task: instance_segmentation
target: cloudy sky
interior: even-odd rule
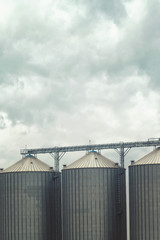
[[[156,0],[104,0],[100,1],[94,0],[22,0],[0,0],[0,137],[0,159],[1,167],[5,167],[21,158],[19,152],[21,148],[48,147],[70,145],[88,144],[90,139],[92,143],[107,143],[112,142],[146,140],[151,137],[160,137],[160,106],[160,82],[159,78],[160,72],[159,62],[160,50],[160,2]],[[129,156],[130,159],[137,158],[149,150],[144,150],[132,150]],[[69,154],[63,158],[67,162],[74,157]],[[48,155],[48,163],[52,163],[52,158]],[[110,153],[116,158],[118,153]]]

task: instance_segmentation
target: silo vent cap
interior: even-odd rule
[[[34,157],[35,158],[33,155],[29,154],[27,155],[26,156],[26,157],[30,157],[33,158]]]

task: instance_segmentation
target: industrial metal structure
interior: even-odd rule
[[[113,149],[117,151],[120,156],[120,163],[123,168],[124,166],[124,159],[126,155],[130,150],[131,148],[144,147],[150,147],[154,146],[155,147],[160,146],[160,138],[149,138],[148,141],[130,142],[108,143],[110,144],[94,144],[75,146],[58,147],[48,148],[27,149],[22,149],[20,152],[22,155],[33,154],[33,155],[49,153],[54,158],[55,162],[55,170],[58,171],[59,171],[59,162],[66,152],[83,151],[94,151],[92,150],[100,151],[106,149]]]
[[[62,172],[62,230],[63,240],[126,240],[126,208],[125,185],[125,169],[120,167],[116,164],[95,151],[93,151],[68,166],[65,166]]]
[[[0,173],[0,240],[61,240],[61,203],[60,174],[56,172],[46,164],[34,157],[29,155],[24,158],[12,166],[8,168]]]
[[[158,148],[153,151],[142,158],[138,161],[134,163],[132,160],[132,166],[129,166],[129,185],[130,207],[130,240],[160,240],[160,227],[159,229],[160,223],[160,148]]]

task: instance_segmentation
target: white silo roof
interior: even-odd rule
[[[139,160],[134,163],[133,166],[135,165],[139,165],[154,164],[160,164],[160,147],[156,148],[155,150],[143,157]]]
[[[78,160],[74,162],[66,167],[65,168],[65,169],[84,168],[116,168],[118,167],[114,164],[116,163],[112,161],[98,153],[94,151],[93,151],[91,152],[90,152]]]
[[[33,172],[46,171],[50,171],[50,169],[49,165],[48,165],[40,160],[31,155],[29,155],[25,157],[11,166],[4,170],[3,171],[2,173],[13,172]]]

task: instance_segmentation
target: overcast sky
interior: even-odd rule
[[[160,47],[160,2],[156,0],[106,0],[100,1],[92,0],[0,0],[0,159],[1,167],[5,167],[21,158],[19,151],[22,148],[46,147],[71,145],[88,144],[90,139],[94,144],[112,142],[146,140],[151,137],[160,137],[160,93],[160,69],[159,65]],[[129,158],[137,158],[146,153],[148,149],[131,151]],[[64,156],[64,161],[68,162],[73,158],[77,158],[69,155]],[[48,161],[51,165],[51,157],[47,155]],[[115,152],[113,158],[117,156]]]

